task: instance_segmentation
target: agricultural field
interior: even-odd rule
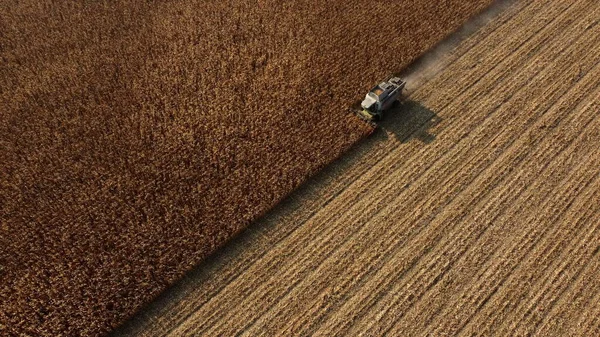
[[[384,2],[361,0],[335,1],[296,0],[87,1],[5,0],[0,5],[0,335],[95,336],[108,333],[307,180],[374,130],[348,112],[348,107],[378,80],[398,71],[488,5],[492,0],[448,0],[442,6],[431,0]]]
[[[457,47],[433,76],[412,89],[408,101],[383,122],[379,130],[300,189],[271,212],[117,332],[115,336],[181,336],[196,335],[281,336],[300,335],[333,336],[501,335],[508,336],[600,336],[600,24],[600,3],[592,0],[560,1],[517,1]]]

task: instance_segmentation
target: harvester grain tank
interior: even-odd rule
[[[399,99],[406,84],[406,82],[397,77],[392,77],[387,80],[376,85],[367,93],[364,99],[361,103],[362,110],[359,111],[359,116],[369,121],[377,121],[383,119],[383,113],[395,104]]]

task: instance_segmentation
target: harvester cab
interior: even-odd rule
[[[392,77],[387,80],[378,84],[369,91],[361,103],[361,110],[358,112],[360,117],[369,121],[377,121],[383,119],[383,113],[395,104],[399,99],[406,84],[406,82],[397,77]]]

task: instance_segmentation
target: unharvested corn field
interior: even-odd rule
[[[487,0],[445,1],[443,6],[431,0],[384,2],[361,0],[340,1],[222,0],[162,1],[91,1],[5,0],[0,6],[0,335],[96,336],[111,330],[250,223],[261,216],[296,187],[373,130],[346,111],[374,82],[402,68],[491,2]]]
[[[409,101],[384,123],[379,131],[320,175],[215,257],[128,325],[120,334],[146,336],[364,336],[452,336],[491,335],[514,336],[600,336],[600,17],[600,2],[591,0],[563,1],[518,1],[456,48],[441,72],[413,91]]]

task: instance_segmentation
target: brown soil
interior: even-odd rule
[[[4,334],[47,335],[99,335],[111,330],[308,178],[373,130],[346,112],[346,108],[381,78],[397,71],[487,5],[491,0],[446,1],[443,7],[433,0],[376,3],[364,0],[338,1],[226,1],[208,0],[156,2],[64,2],[8,0],[0,8],[0,206],[0,331]],[[377,27],[377,37],[370,34]]]
[[[309,335],[324,336],[506,335],[511,336],[539,335],[590,336],[600,335],[600,222],[600,84],[600,4],[592,0],[564,1],[518,1],[506,12],[456,49],[454,59],[437,75],[415,90],[410,98],[422,104],[408,104],[383,123],[384,131],[378,132],[349,158],[286,204],[238,242],[181,285],[178,292],[162,299],[162,307],[152,311],[121,333],[144,336],[230,335],[251,336]],[[430,135],[427,142],[422,141],[422,131]]]

